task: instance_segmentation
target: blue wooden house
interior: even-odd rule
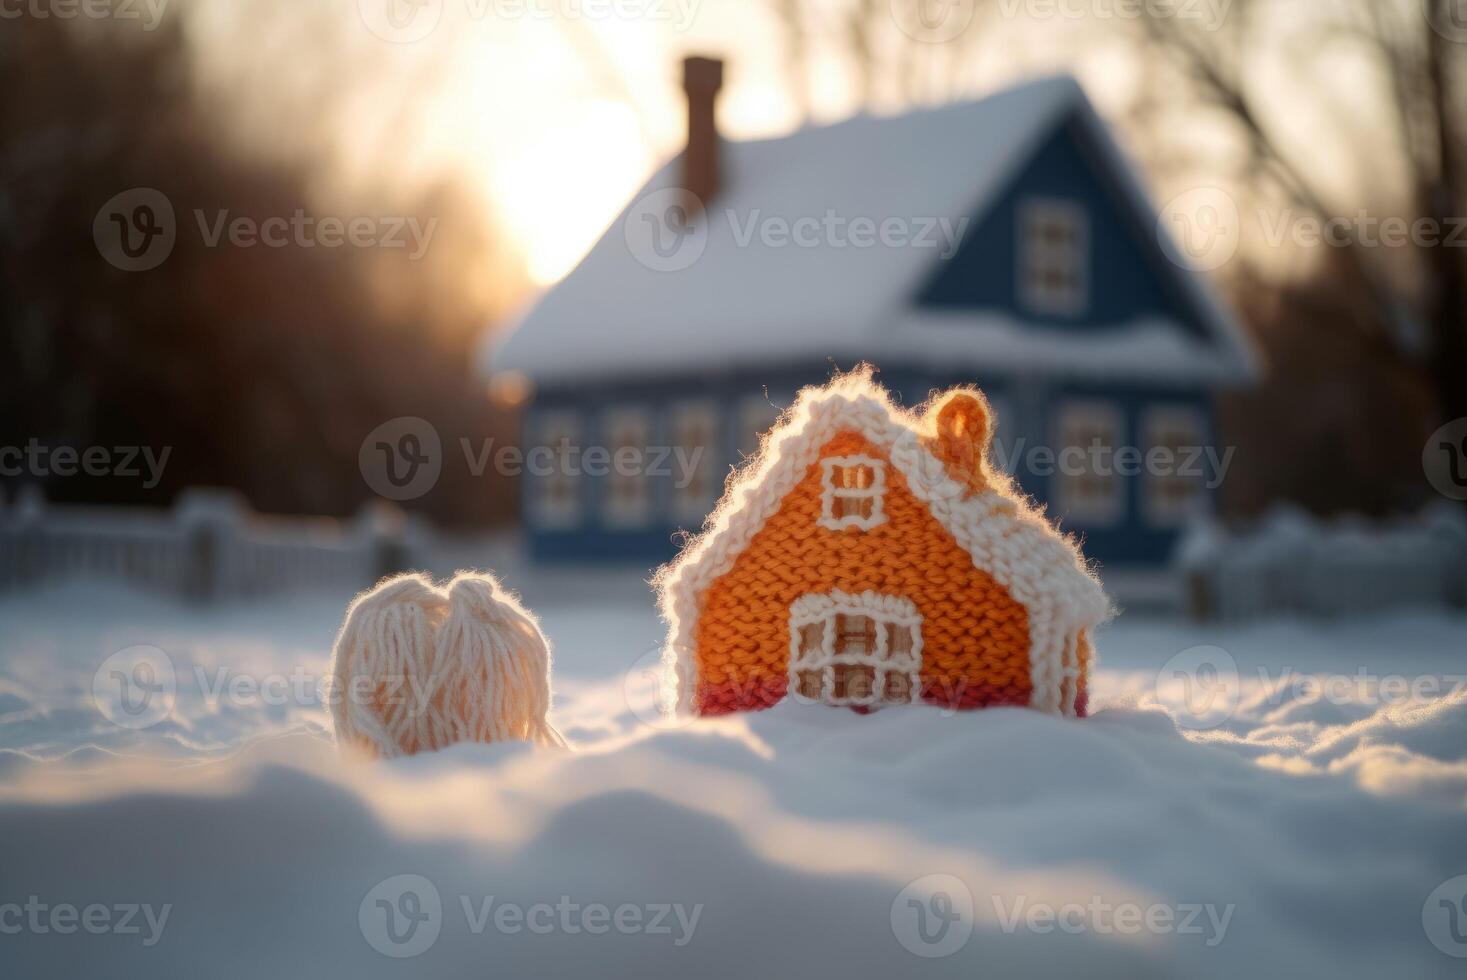
[[[531,557],[544,561],[661,561],[675,552],[679,529],[698,530],[725,480],[799,388],[864,361],[910,406],[936,388],[976,381],[989,395],[999,420],[996,444],[1005,465],[1109,571],[1160,569],[1183,525],[1208,503],[1219,475],[1203,450],[1216,449],[1212,392],[1251,377],[1252,352],[1225,311],[1171,248],[1131,167],[1074,79],[1045,77],[975,101],[887,117],[862,116],[767,141],[718,141],[712,121],[712,82],[689,63],[689,147],[653,177],[577,268],[543,297],[513,330],[486,346],[486,371],[515,372],[534,383],[524,415],[524,446],[560,447],[556,465],[532,467],[523,480],[523,516]]]

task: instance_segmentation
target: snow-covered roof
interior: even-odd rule
[[[1088,340],[1070,356],[1060,350],[1073,332],[1045,339],[995,310],[994,317],[975,315],[980,333],[931,330],[929,314],[916,323],[911,300],[943,248],[858,246],[843,232],[844,247],[833,246],[822,229],[819,246],[762,244],[759,233],[749,237],[750,221],[813,219],[903,219],[905,235],[922,235],[922,219],[957,220],[980,213],[1059,123],[1070,117],[1087,126],[1133,203],[1150,223],[1155,214],[1130,167],[1075,80],[1061,75],[1032,81],[982,99],[887,117],[861,115],[834,125],[806,128],[781,139],[722,143],[723,189],[700,221],[701,253],[678,253],[673,270],[655,268],[654,227],[637,209],[668,202],[680,179],[680,157],[668,162],[641,190],[577,268],[545,294],[501,342],[485,345],[486,370],[520,370],[541,381],[614,376],[653,376],[683,370],[870,359],[885,367],[926,362],[961,368],[1008,367],[1016,359],[1089,374],[1152,372],[1172,377],[1235,377],[1250,372],[1251,356],[1235,326],[1196,276],[1177,269],[1182,290],[1207,328],[1211,342],[1170,322],[1123,325]],[[944,240],[939,226],[923,239]]]

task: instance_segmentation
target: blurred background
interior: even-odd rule
[[[1461,602],[1460,503],[1467,493],[1464,93],[1467,11],[1450,0],[1092,0],[317,0],[16,0],[0,21],[0,463],[8,586],[79,569],[200,593],[263,590],[426,563],[413,541],[483,541],[538,562],[622,559],[644,571],[674,552],[678,529],[696,530],[727,472],[798,386],[870,359],[910,404],[938,383],[991,383],[1001,428],[1038,442],[1141,441],[1142,395],[1088,382],[1085,397],[1117,400],[1126,425],[1054,429],[1049,404],[1074,386],[1050,380],[1050,362],[924,374],[853,344],[786,355],[752,314],[760,290],[714,237],[688,273],[639,265],[635,297],[599,252],[637,253],[632,222],[651,189],[693,189],[709,212],[667,210],[668,221],[719,221],[721,203],[825,212],[830,185],[895,188],[908,179],[971,179],[972,214],[975,251],[926,296],[966,298],[990,209],[1014,195],[958,150],[1015,143],[1004,170],[1109,208],[1138,180],[1153,212],[1126,211],[1126,235],[1112,242],[1107,211],[1077,225],[1050,218],[1049,299],[1072,288],[1069,254],[1088,293],[1201,288],[1183,303],[1248,363],[1202,383],[1158,370],[1146,384],[1181,389],[1205,422],[1175,438],[1226,457],[1163,550],[1132,555],[1077,513],[1067,527],[1101,539],[1100,561],[1139,572],[1135,596],[1158,595],[1219,615],[1223,585],[1199,598],[1176,569],[1219,569],[1225,553],[1257,589],[1260,554],[1340,539],[1316,564],[1361,566],[1353,585],[1330,584],[1336,606],[1390,594]],[[690,502],[611,482],[601,490],[531,483],[494,453],[577,438],[589,443],[711,446]],[[672,309],[705,362],[652,372],[596,370],[609,330]],[[1107,136],[1081,135],[1077,163],[1044,167],[1042,113],[1062,132],[1087,109],[1012,95],[1056,72],[1074,75]],[[615,408],[623,382],[677,406],[688,393],[715,392],[712,405],[619,418],[623,433],[576,424]],[[553,504],[558,493],[598,507],[590,492],[656,512],[629,538]],[[686,291],[711,276],[749,293],[750,337],[736,352],[712,335],[738,333],[742,308],[699,308]],[[814,279],[780,301],[837,317],[842,284]],[[771,143],[856,117],[912,129],[845,128],[837,141]],[[546,344],[574,359],[580,336],[590,350],[575,373],[544,376]],[[521,524],[522,500],[550,500],[554,535]],[[821,167],[783,176],[771,164],[824,144]],[[1094,264],[1110,253],[1152,270],[1133,284]],[[836,269],[841,244],[825,240],[797,261]],[[1008,325],[1054,331],[1055,309],[1029,318],[1015,305]],[[1017,479],[1066,518],[1051,485]],[[912,134],[901,155],[879,154],[885,134]],[[656,350],[656,333],[627,333]]]
[[[789,974],[996,976],[1460,978],[1467,958],[1467,266],[1467,0],[0,0],[0,976],[179,976],[402,976],[502,973],[626,976]],[[647,581],[689,539],[799,390],[867,364],[904,408],[954,384],[981,385],[997,424],[990,460],[1082,545],[1121,614],[1054,659],[1085,664],[1086,721],[1026,711],[767,711],[700,721],[661,713],[678,653]],[[486,623],[477,585],[456,592],[450,626],[405,640],[406,605],[364,614],[356,652],[334,650],[353,597],[402,569],[445,578],[460,568],[493,570],[542,624],[547,659]],[[501,738],[516,691],[543,709],[574,751],[468,744],[366,767],[331,746],[339,718],[360,728],[425,707],[474,719],[456,727],[419,714],[415,731]],[[1055,674],[1042,658],[1025,681],[1009,647],[1031,624],[988,596],[970,618],[1004,643],[973,658],[928,646],[968,702],[1021,700]],[[942,594],[882,596],[881,617],[823,612],[844,687],[918,658],[921,629],[877,621]],[[878,466],[830,468],[831,519],[875,514]],[[741,652],[733,629],[699,628],[697,699]],[[760,647],[771,626],[749,617],[749,693],[787,690]],[[708,911],[686,949],[652,909]],[[1042,601],[1033,637],[1059,635]],[[1007,539],[994,552],[1023,581]]]

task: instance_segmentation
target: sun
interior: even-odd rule
[[[564,277],[585,255],[647,175],[655,162],[652,152],[641,139],[633,113],[623,104],[596,100],[586,105],[559,108],[557,124],[545,128],[493,161],[490,188],[494,208],[511,237],[520,244],[530,276],[537,285],[549,285]]]

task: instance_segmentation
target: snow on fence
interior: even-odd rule
[[[1431,509],[1410,520],[1374,525],[1354,518],[1325,524],[1293,509],[1276,509],[1248,530],[1229,530],[1215,524],[1196,525],[1185,539],[1177,556],[1185,579],[1188,610],[1195,619],[1242,620],[1278,612],[1337,617],[1412,605],[1467,606],[1467,516],[1454,504]]]
[[[39,581],[77,576],[108,578],[197,600],[241,598],[293,591],[365,588],[381,577],[411,566],[420,532],[396,508],[385,504],[369,504],[352,520],[270,517],[253,514],[239,498],[223,491],[186,491],[172,510],[46,504],[37,493],[23,494],[14,506],[0,508],[0,592]]]

